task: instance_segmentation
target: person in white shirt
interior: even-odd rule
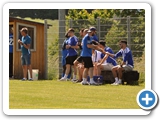
[[[97,64],[101,61],[101,52],[96,50],[92,50],[92,56],[93,68],[94,66],[93,71],[93,76],[97,76],[98,74]]]

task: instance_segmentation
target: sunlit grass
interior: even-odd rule
[[[48,108],[53,109],[62,108],[76,109],[81,108],[85,109],[86,108],[96,109],[94,108],[101,109],[133,109],[138,109],[139,107],[136,102],[136,96],[138,92],[144,88],[144,84],[142,85],[136,86],[122,85],[116,86],[112,86],[109,84],[104,85],[100,86],[84,86],[80,84],[74,83],[70,81],[65,82],[61,82],[56,80],[47,80],[35,81],[29,82],[31,81],[10,80],[9,83],[9,108],[12,109],[44,109]]]

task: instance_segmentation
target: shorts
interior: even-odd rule
[[[66,64],[68,64],[73,65],[73,64],[77,57],[77,55],[73,56],[67,56],[66,59]]]
[[[30,65],[31,63],[31,54],[27,54],[25,55],[21,55],[21,64],[24,65]]]
[[[114,66],[110,63],[106,63],[101,65],[102,66],[104,71],[111,71]]]
[[[83,60],[82,56],[80,56],[75,60],[78,61],[80,64],[81,62],[82,64]]]
[[[93,65],[92,58],[90,57],[82,57],[82,59],[84,63],[84,68],[89,68],[93,67]]]
[[[128,65],[123,65],[122,68],[126,71],[132,71],[133,69],[133,67]],[[121,66],[119,65],[118,65],[119,67]]]

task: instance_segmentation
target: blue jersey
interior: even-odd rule
[[[31,40],[30,36],[26,35],[28,36],[23,37],[25,36],[22,37],[22,43],[27,45],[28,44],[32,43],[31,42]],[[23,55],[30,54],[30,50],[25,48],[22,44],[21,46],[21,50]]]
[[[66,57],[68,53],[68,50],[65,48],[66,44],[69,44],[67,43],[69,39],[66,39],[63,43],[62,47],[63,45],[62,52],[62,65],[65,65],[66,63]]]
[[[95,40],[95,41],[99,42],[98,39],[99,38],[95,35],[93,36],[91,36],[91,40]]]
[[[13,53],[13,34],[11,34],[13,33],[9,34],[9,53]]]
[[[106,60],[106,63],[110,63],[115,66],[117,65],[117,63],[115,59],[109,56],[108,57]],[[105,51],[110,53],[113,54],[114,54],[114,53],[110,47],[105,47],[104,51],[105,49]],[[101,54],[101,58],[102,60],[105,55],[102,53]]]
[[[131,50],[127,47],[123,50],[124,49],[119,50],[115,55],[115,59],[116,58],[120,56],[122,56],[123,60],[124,63],[125,61],[126,65],[129,65],[133,67],[134,65],[133,64],[133,60]]]
[[[91,57],[92,55],[92,49],[87,47],[87,44],[91,44],[92,39],[87,33],[82,40],[82,47],[81,56],[86,57]]]
[[[76,36],[75,36],[71,37],[70,37],[67,43],[69,44],[67,45],[76,46],[78,42],[78,40]],[[66,56],[73,56],[77,55],[77,51],[73,48],[69,48],[68,51],[68,55]]]

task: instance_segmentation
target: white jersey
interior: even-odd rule
[[[95,62],[99,62],[101,59],[101,52],[100,52],[96,50],[95,50],[93,54],[92,55],[92,61]]]

